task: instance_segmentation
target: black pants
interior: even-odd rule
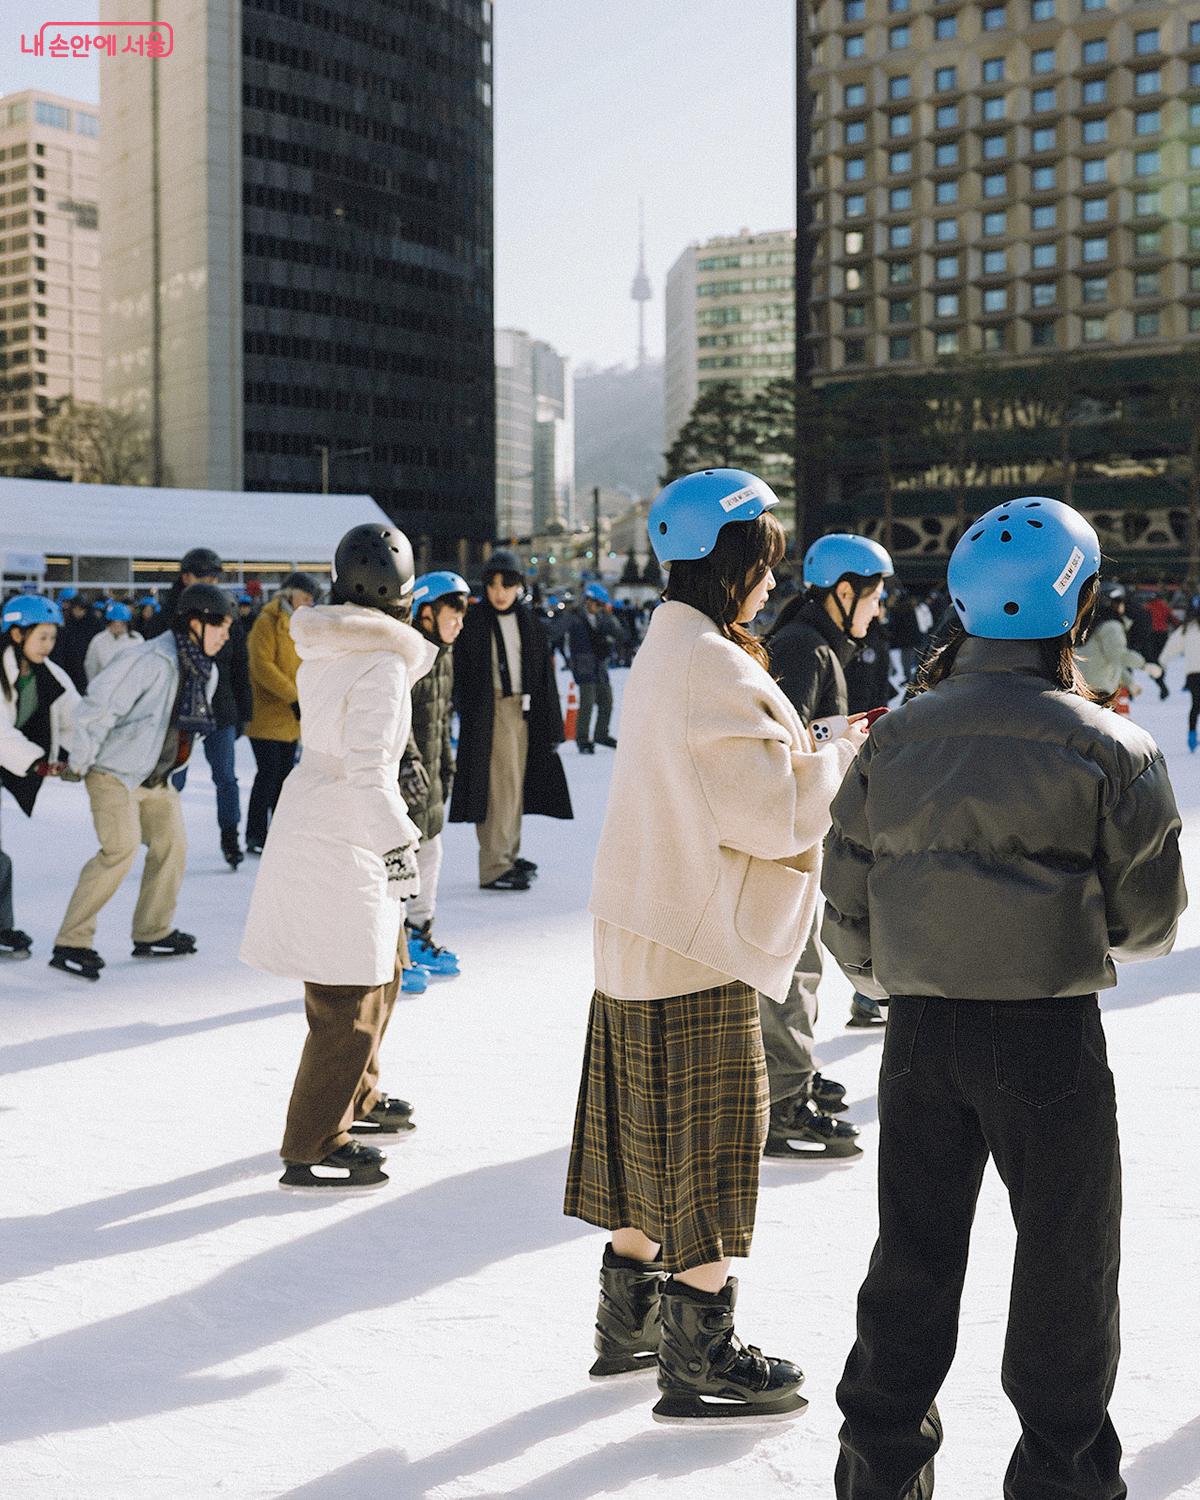
[[[894,996],[891,1002],[880,1077],[879,1236],[858,1301],[857,1337],[836,1395],[845,1418],[835,1482],[838,1500],[903,1500],[932,1492],[932,1461],[941,1437],[933,1402],[953,1360],[972,1221],[986,1161],[991,1154],[1007,1190],[1018,1233],[1001,1381],[1020,1418],[1022,1434],[1004,1478],[1004,1500],[1121,1500],[1127,1493],[1119,1473],[1120,1445],[1107,1411],[1119,1359],[1118,1280],[1121,1187],[1114,1087],[1096,997],[1016,1003]]]
[[[256,763],[256,775],[250,795],[246,831],[246,843],[261,845],[265,843],[270,818],[278,802],[284,781],[295,765],[298,747],[296,742],[253,738],[251,744]]]
[[[1188,732],[1195,732],[1200,714],[1200,673],[1188,673],[1185,679],[1185,686],[1191,696],[1191,704],[1188,716]]]

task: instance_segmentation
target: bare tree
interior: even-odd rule
[[[45,418],[44,431],[54,453],[73,470],[77,482],[125,485],[148,483],[149,474],[149,440],[143,423],[131,414],[90,402],[78,402],[68,395]]]

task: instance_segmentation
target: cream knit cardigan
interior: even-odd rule
[[[830,825],[830,804],[857,749],[853,740],[837,740],[817,750],[784,693],[758,663],[722,635],[707,615],[671,600],[656,609],[630,672],[622,703],[620,738],[605,821],[597,853],[589,910],[594,916],[664,946],[783,1001],[814,918],[819,886],[821,842]]]

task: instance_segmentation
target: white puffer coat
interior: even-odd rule
[[[399,790],[398,769],[411,726],[411,684],[429,672],[438,650],[416,630],[362,605],[340,605],[301,609],[292,616],[291,631],[301,662],[297,679],[303,748],[300,764],[286,779],[261,860],[240,954],[243,963],[273,974],[321,984],[372,987],[392,978],[403,908],[387,882],[383,854],[419,839]]]

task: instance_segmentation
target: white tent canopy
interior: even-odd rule
[[[81,484],[0,477],[0,565],[17,572],[16,558],[70,558],[72,576],[100,579],[96,564],[79,569],[79,559],[156,562],[173,566],[191,547],[208,546],[221,556],[229,573],[306,564],[327,564],[340,537],[355,524],[390,522],[380,507],[367,495],[236,492]]]

